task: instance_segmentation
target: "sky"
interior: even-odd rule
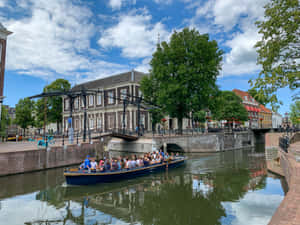
[[[145,73],[150,69],[149,62],[155,50],[158,38],[162,41],[168,41],[174,30],[179,31],[186,27],[197,29],[201,34],[208,33],[211,40],[216,40],[219,46],[224,52],[222,66],[218,80],[218,84],[222,90],[231,90],[235,88],[247,91],[249,87],[248,80],[258,77],[260,66],[256,64],[257,54],[254,45],[260,38],[255,22],[264,18],[264,6],[269,0],[126,0],[0,0],[0,22],[14,34],[8,36],[4,93],[5,97],[4,104],[13,106],[22,98],[41,93],[44,86],[59,78],[66,78],[72,85],[134,69]],[[286,88],[278,92],[279,99],[284,103],[278,111],[282,114],[289,111],[293,93]]]

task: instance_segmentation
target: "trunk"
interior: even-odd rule
[[[26,128],[23,128],[23,134],[24,138],[26,135],[25,134]]]
[[[57,123],[57,134],[59,134],[59,121],[57,121],[56,125]]]
[[[153,123],[152,124],[152,132],[155,132],[155,125],[157,124]]]
[[[178,118],[178,132],[181,136],[182,132],[183,120],[183,118]]]

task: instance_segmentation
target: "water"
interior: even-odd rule
[[[24,224],[28,225],[85,224],[89,225],[100,224],[142,224],[146,225],[155,224],[176,224],[180,225],[197,224],[211,225],[218,224],[253,224],[257,225],[267,224],[284,196],[285,182],[279,178],[267,173],[264,154],[250,151],[229,151],[231,152],[201,155],[189,155],[189,159],[184,167],[131,180],[101,185],[83,187],[67,186],[62,175],[64,169],[56,169],[35,173],[4,177],[0,178],[0,224],[7,225],[17,225]]]

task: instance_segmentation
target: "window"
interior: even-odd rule
[[[94,120],[95,119],[91,118],[89,120],[89,127],[90,129],[94,129]]]
[[[248,99],[246,95],[244,98],[247,102]]]
[[[97,129],[101,129],[102,127],[102,121],[101,117],[98,117],[97,120]]]
[[[65,99],[65,110],[68,110],[69,108],[69,99]]]
[[[121,114],[120,123],[121,121],[121,128],[123,128],[123,114]],[[125,122],[124,120],[125,124],[125,129],[127,126],[127,116],[125,113]]]
[[[113,91],[109,91],[108,94],[108,104],[114,104],[114,92]]]
[[[79,130],[79,120],[77,118],[75,121],[75,130]]]
[[[102,103],[102,94],[98,93],[97,96],[97,105],[101,105]]]
[[[89,97],[89,106],[93,106],[94,104],[94,97],[95,96],[91,95]]]
[[[74,103],[75,109],[78,109],[79,107],[79,98],[76,98]]]
[[[82,96],[81,99],[81,106],[84,107],[85,105],[84,104],[84,100]]]
[[[120,96],[121,100],[124,100],[127,96],[127,89],[121,89],[120,92]]]
[[[142,93],[140,89],[138,91],[138,97],[141,97],[142,95]]]

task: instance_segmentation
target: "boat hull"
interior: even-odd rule
[[[137,177],[142,176],[148,175],[155,172],[163,171],[170,168],[175,168],[180,166],[184,164],[185,160],[183,159],[178,159],[180,160],[175,160],[169,163],[162,163],[148,166],[148,167],[139,168],[128,170],[117,171],[105,172],[92,172],[90,173],[81,171],[77,172],[65,172],[64,175],[66,179],[67,184],[72,185],[88,185],[100,183],[107,183],[119,181],[127,179],[132,179]]]

